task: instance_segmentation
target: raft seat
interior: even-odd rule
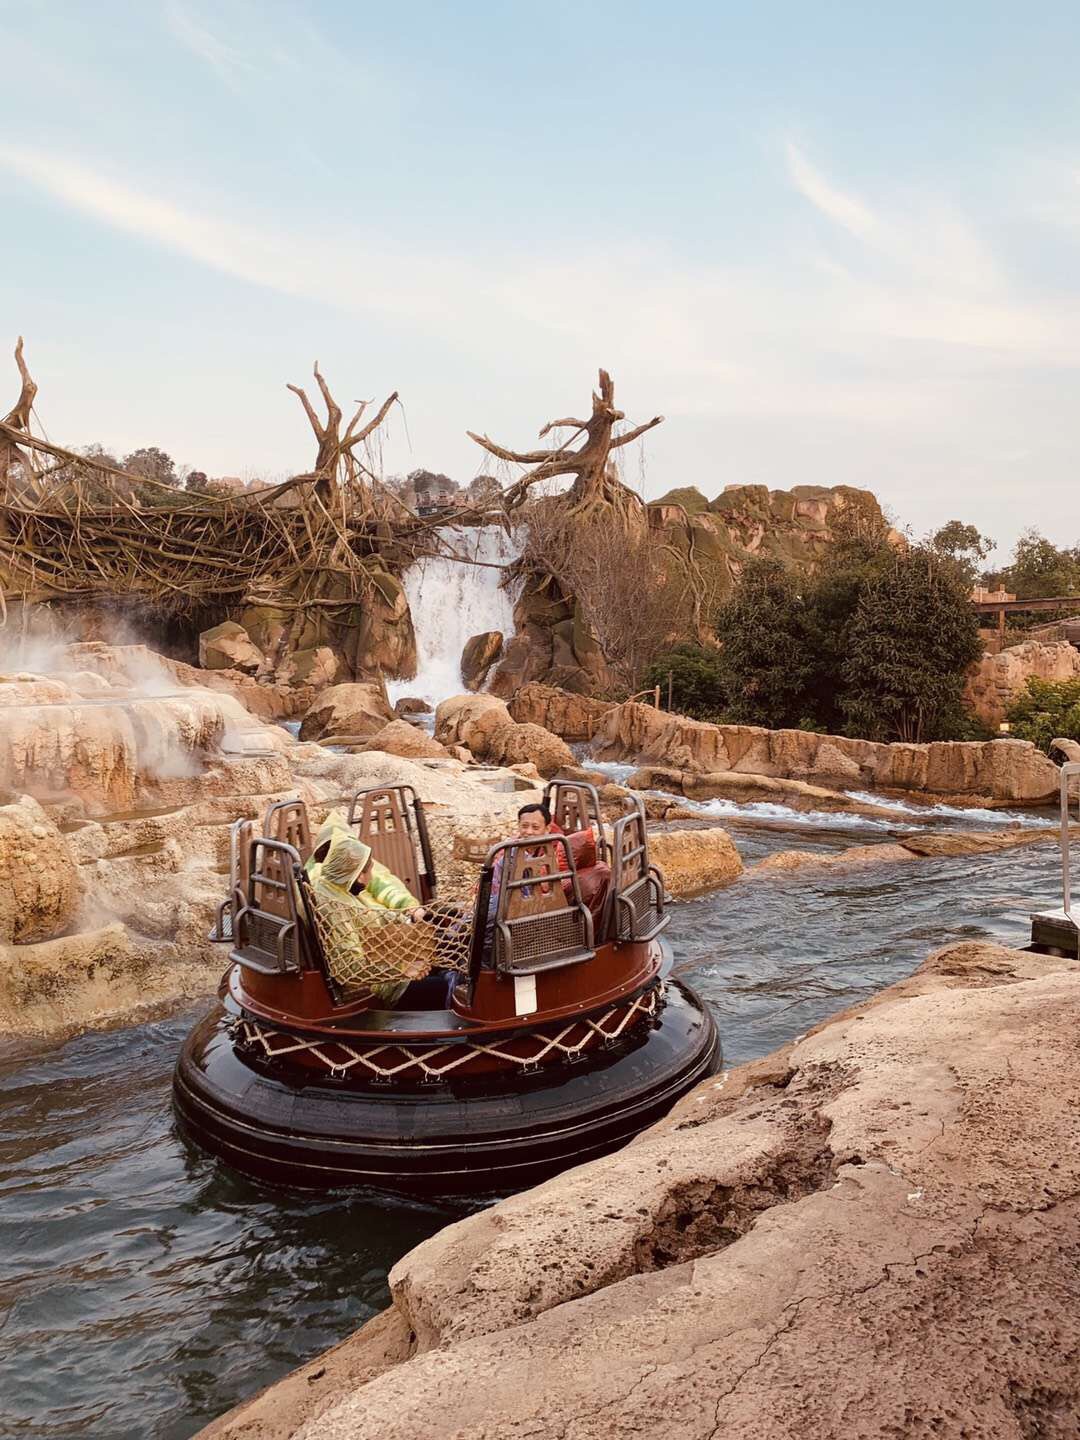
[[[298,974],[307,967],[309,952],[305,942],[308,925],[299,908],[298,878],[301,870],[300,854],[292,845],[263,837],[253,838],[247,847],[250,867],[244,903],[233,916],[234,946],[229,959],[261,974]]]
[[[598,792],[594,786],[586,782],[553,780],[547,783],[544,792],[544,801],[549,807],[553,820],[565,834],[573,834],[586,829],[592,824],[596,826],[598,859],[610,863],[610,848],[605,834]]]
[[[250,869],[250,843],[254,833],[254,822],[249,819],[237,819],[230,827],[229,844],[229,889],[225,899],[218,905],[214,924],[207,939],[214,943],[231,943],[234,938],[234,917],[246,902],[248,877]]]
[[[265,838],[291,846],[299,854],[302,864],[309,858],[312,848],[312,836],[310,823],[305,802],[298,798],[270,803],[264,819],[262,833]]]
[[[437,880],[423,806],[411,785],[389,785],[369,788],[357,792],[352,799],[348,816],[349,824],[360,840],[369,845],[376,860],[390,870],[419,901],[428,903],[435,899]]]
[[[508,975],[525,975],[587,961],[595,957],[593,918],[581,896],[580,885],[571,847],[562,836],[552,835],[544,838],[503,842],[490,852],[486,869],[492,868],[501,853],[502,871],[494,925],[493,958],[496,971]],[[564,857],[566,869],[559,864]]]
[[[637,806],[632,812],[620,818],[613,826],[611,904],[609,915],[609,935],[617,943],[652,941],[668,925],[670,917],[665,913],[663,880],[658,869],[649,863],[647,830],[644,813]]]

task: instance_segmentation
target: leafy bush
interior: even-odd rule
[[[1054,738],[1067,738],[1080,741],[1080,679],[1056,682],[1030,677],[1025,688],[1013,701],[1006,714],[1013,735],[1017,738],[1031,741],[1047,752]]]
[[[684,643],[656,657],[646,671],[644,685],[661,687],[662,702],[666,705],[669,672],[672,678],[672,706],[677,712],[702,720],[716,720],[723,709],[720,657],[717,649],[692,643]]]
[[[981,654],[977,623],[961,566],[925,546],[899,553],[878,537],[854,538],[838,547],[814,577],[797,576],[771,560],[748,564],[736,592],[717,612],[716,628],[722,649],[715,668],[718,690],[715,704],[728,720],[778,727],[812,728],[879,739],[916,741],[959,738],[970,730],[961,700],[965,671]]]

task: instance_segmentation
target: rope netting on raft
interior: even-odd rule
[[[505,836],[506,821],[484,823],[449,814],[429,814],[426,823],[438,900],[399,911],[376,910],[362,911],[355,906],[314,897],[313,917],[332,980],[351,998],[369,995],[424,977],[435,968],[467,974],[473,947],[476,896],[483,862],[490,848]]]

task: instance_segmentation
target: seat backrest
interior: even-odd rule
[[[268,839],[291,846],[299,853],[302,861],[306,861],[310,855],[312,847],[311,829],[305,802],[298,798],[272,803],[267,810],[263,826],[263,835]]]
[[[299,852],[288,844],[256,836],[248,844],[248,874],[245,902],[233,919],[234,947],[229,958],[263,974],[299,973],[305,966],[305,937],[298,907],[298,877],[302,866]]]
[[[248,819],[238,819],[231,824],[229,832],[229,881],[226,897],[218,906],[215,923],[208,937],[212,942],[231,943],[234,938],[234,918],[246,902],[250,854],[250,841],[254,828],[254,822]]]
[[[544,793],[544,798],[550,809],[553,821],[567,834],[573,834],[595,824],[598,832],[598,851],[600,860],[608,860],[608,846],[604,833],[599,797],[595,786],[586,782],[554,780],[547,783]]]
[[[572,853],[563,837],[553,835],[537,839],[507,841],[493,848],[485,868],[494,867],[501,855],[499,890],[494,929],[494,958],[496,970],[509,974],[526,974],[592,959],[594,952],[592,915],[582,900]]]
[[[651,941],[670,921],[664,909],[664,889],[661,875],[649,861],[647,830],[644,813],[636,807],[632,812],[619,818],[613,826],[610,934],[613,941]]]
[[[349,822],[359,839],[371,847],[375,859],[393,873],[415,897],[426,902],[434,898],[435,878],[421,803],[410,786],[383,786],[358,792],[353,798],[349,813]]]

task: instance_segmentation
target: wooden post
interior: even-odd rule
[[[653,695],[654,693],[654,708],[661,709],[660,703],[661,688],[658,683],[654,688]]]
[[[673,671],[669,669],[667,677],[667,708],[669,712],[673,709]]]
[[[998,611],[998,624],[999,646],[1003,646],[1004,641],[1005,623],[1005,610],[1003,604]]]

